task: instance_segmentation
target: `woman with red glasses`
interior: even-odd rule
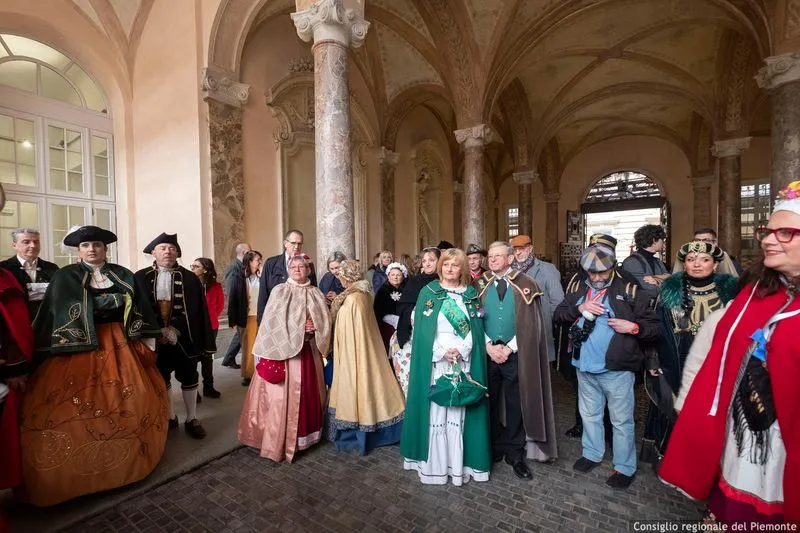
[[[749,274],[747,285],[731,303],[718,324],[707,356],[689,390],[671,436],[659,474],[664,481],[677,487],[692,498],[710,500],[706,519],[723,523],[800,521],[800,417],[800,346],[796,336],[800,326],[800,299],[796,298],[800,281],[800,182],[794,182],[781,191],[768,225],[755,231],[764,256]]]

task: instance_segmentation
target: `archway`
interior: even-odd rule
[[[651,178],[641,172],[627,170],[614,172],[599,179],[590,189],[579,210],[584,222],[583,238],[585,243],[590,235],[597,233],[609,234],[618,239],[617,258],[621,263],[632,252],[633,234],[640,227],[646,224],[658,224],[664,226],[668,236],[666,250],[662,255],[662,260],[668,263],[670,255],[669,240],[669,203],[657,183]]]

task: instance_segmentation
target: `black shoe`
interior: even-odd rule
[[[233,369],[240,369],[241,367],[241,365],[240,365],[234,361],[235,362],[229,363],[223,363],[222,366],[225,367]]]
[[[209,398],[216,399],[220,398],[221,394],[221,393],[213,388],[213,386],[209,386],[211,387],[203,387],[203,396]]]
[[[565,432],[565,436],[572,438],[581,438],[582,436],[583,428],[582,424],[575,424],[574,426]]]
[[[588,473],[601,464],[601,462],[595,462],[588,459],[584,457],[580,457],[573,465],[573,469],[579,472],[584,473]]]
[[[169,430],[177,429],[179,426],[179,421],[177,416],[175,416],[175,417],[169,420],[168,427]]]
[[[252,378],[243,378],[241,384],[243,386],[247,387],[250,385],[251,379]]]
[[[515,475],[519,478],[524,479],[532,479],[532,474],[524,459],[520,459],[515,461],[512,461],[507,458],[505,460],[507,464],[511,465]]]
[[[193,438],[196,439],[202,439],[206,436],[206,432],[198,420],[196,418],[189,421],[184,424],[185,432]]]
[[[202,402],[202,397],[199,391],[197,393],[197,402],[198,404]]]
[[[611,476],[607,479],[606,484],[610,487],[616,489],[627,489],[632,483],[635,477],[635,474],[630,476],[625,475],[617,471],[613,471]]]

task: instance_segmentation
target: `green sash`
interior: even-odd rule
[[[441,311],[452,326],[457,334],[464,340],[471,330],[469,321],[467,317],[464,313],[453,300],[452,298],[447,297],[442,304]]]

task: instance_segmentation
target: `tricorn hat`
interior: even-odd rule
[[[144,248],[143,253],[147,254],[151,254],[157,245],[162,244],[170,244],[175,246],[177,250],[177,257],[181,258],[182,254],[180,246],[177,239],[177,234],[167,234],[162,232],[161,234],[152,241]]]
[[[66,235],[62,242],[66,246],[78,247],[83,242],[102,242],[107,245],[117,241],[117,236],[111,231],[92,225],[87,225],[79,228]]]
[[[475,244],[469,244],[466,250],[466,255],[479,254],[483,256],[487,256],[487,251],[484,249]]]

